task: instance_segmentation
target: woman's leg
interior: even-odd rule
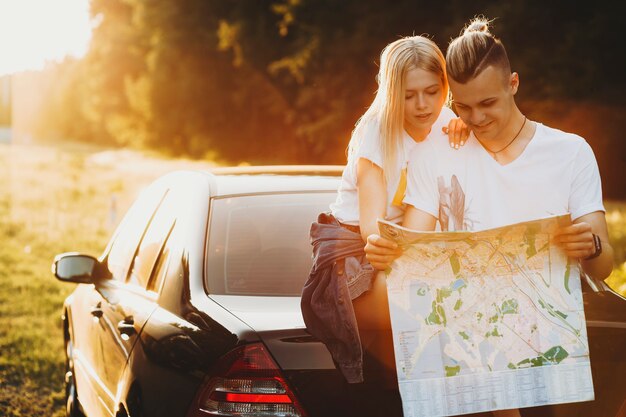
[[[376,275],[372,287],[372,289],[353,300],[353,305],[363,348],[366,351],[389,370],[395,370],[395,360],[393,348],[393,342],[390,334],[391,330],[386,284],[386,276],[382,271]]]
[[[359,329],[368,330],[385,330],[391,328],[387,295],[386,282],[386,276],[384,272],[379,272],[375,277],[371,289],[360,296],[353,300],[353,306]]]

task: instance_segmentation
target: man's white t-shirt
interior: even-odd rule
[[[521,155],[507,165],[499,165],[472,135],[460,150],[454,150],[445,144],[435,140],[422,142],[413,149],[408,168],[407,190],[404,202],[437,217],[439,230],[464,230],[477,231],[571,212],[572,220],[596,211],[604,211],[599,171],[593,151],[583,138],[537,123],[535,134]]]
[[[348,161],[343,173],[336,201],[330,205],[331,214],[341,223],[353,225],[359,225],[359,214],[357,184],[357,163],[360,158],[364,158],[382,168],[383,164],[380,130],[378,121],[371,121],[364,126],[364,132],[356,148],[348,157]],[[404,131],[396,153],[397,164],[393,171],[392,181],[387,184],[387,193],[386,198],[387,204],[385,220],[395,223],[401,223],[406,207],[402,202],[404,191],[397,188],[404,186],[404,181],[401,181],[402,171],[406,169],[409,158],[418,143]],[[442,131],[442,127],[447,126],[450,120],[456,117],[450,108],[443,107],[439,116],[433,125],[430,133],[424,141],[439,142],[449,147],[447,136]],[[394,205],[394,197],[401,192],[400,200]]]

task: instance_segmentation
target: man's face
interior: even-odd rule
[[[499,68],[489,66],[473,79],[464,84],[459,83],[450,78],[449,83],[456,109],[460,117],[480,140],[487,141],[505,140],[510,128],[511,118],[515,106],[514,97],[518,87],[518,75],[514,73],[507,77]]]

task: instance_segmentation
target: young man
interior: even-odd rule
[[[554,129],[527,119],[516,105],[515,98],[519,85],[519,75],[511,71],[504,45],[488,31],[488,20],[476,19],[449,46],[446,58],[448,78],[455,105],[460,117],[473,132],[466,145],[457,151],[428,140],[414,150],[410,160],[407,191],[404,201],[407,207],[403,225],[416,230],[434,230],[438,221],[441,230],[481,230],[570,212],[573,224],[558,231],[555,240],[571,258],[579,259],[583,271],[594,279],[605,279],[612,270],[613,251],[609,243],[597,164],[591,148],[581,137]],[[399,253],[395,244],[376,235],[370,235],[365,250],[369,261],[377,269],[386,269]],[[517,409],[494,412],[495,416],[519,416]],[[375,283],[375,291],[385,290],[380,273]]]

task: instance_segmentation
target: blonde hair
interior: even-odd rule
[[[412,36],[399,39],[387,45],[381,53],[379,74],[377,75],[378,89],[371,105],[357,122],[353,131],[349,147],[349,159],[357,147],[366,129],[366,125],[372,122],[377,123],[381,140],[381,150],[385,178],[388,183],[400,172],[391,172],[396,163],[397,151],[404,131],[405,75],[410,70],[416,68],[432,72],[438,75],[442,83],[444,97],[448,97],[448,86],[445,61],[443,54],[436,44],[431,40],[423,36]]]
[[[451,42],[447,50],[446,57],[448,76],[459,83],[463,84],[473,79],[487,67],[492,66],[499,68],[507,75],[511,73],[510,64],[505,48],[501,41],[491,34],[489,30],[489,25],[491,22],[484,17],[480,16],[475,18],[465,27],[460,35]]]

